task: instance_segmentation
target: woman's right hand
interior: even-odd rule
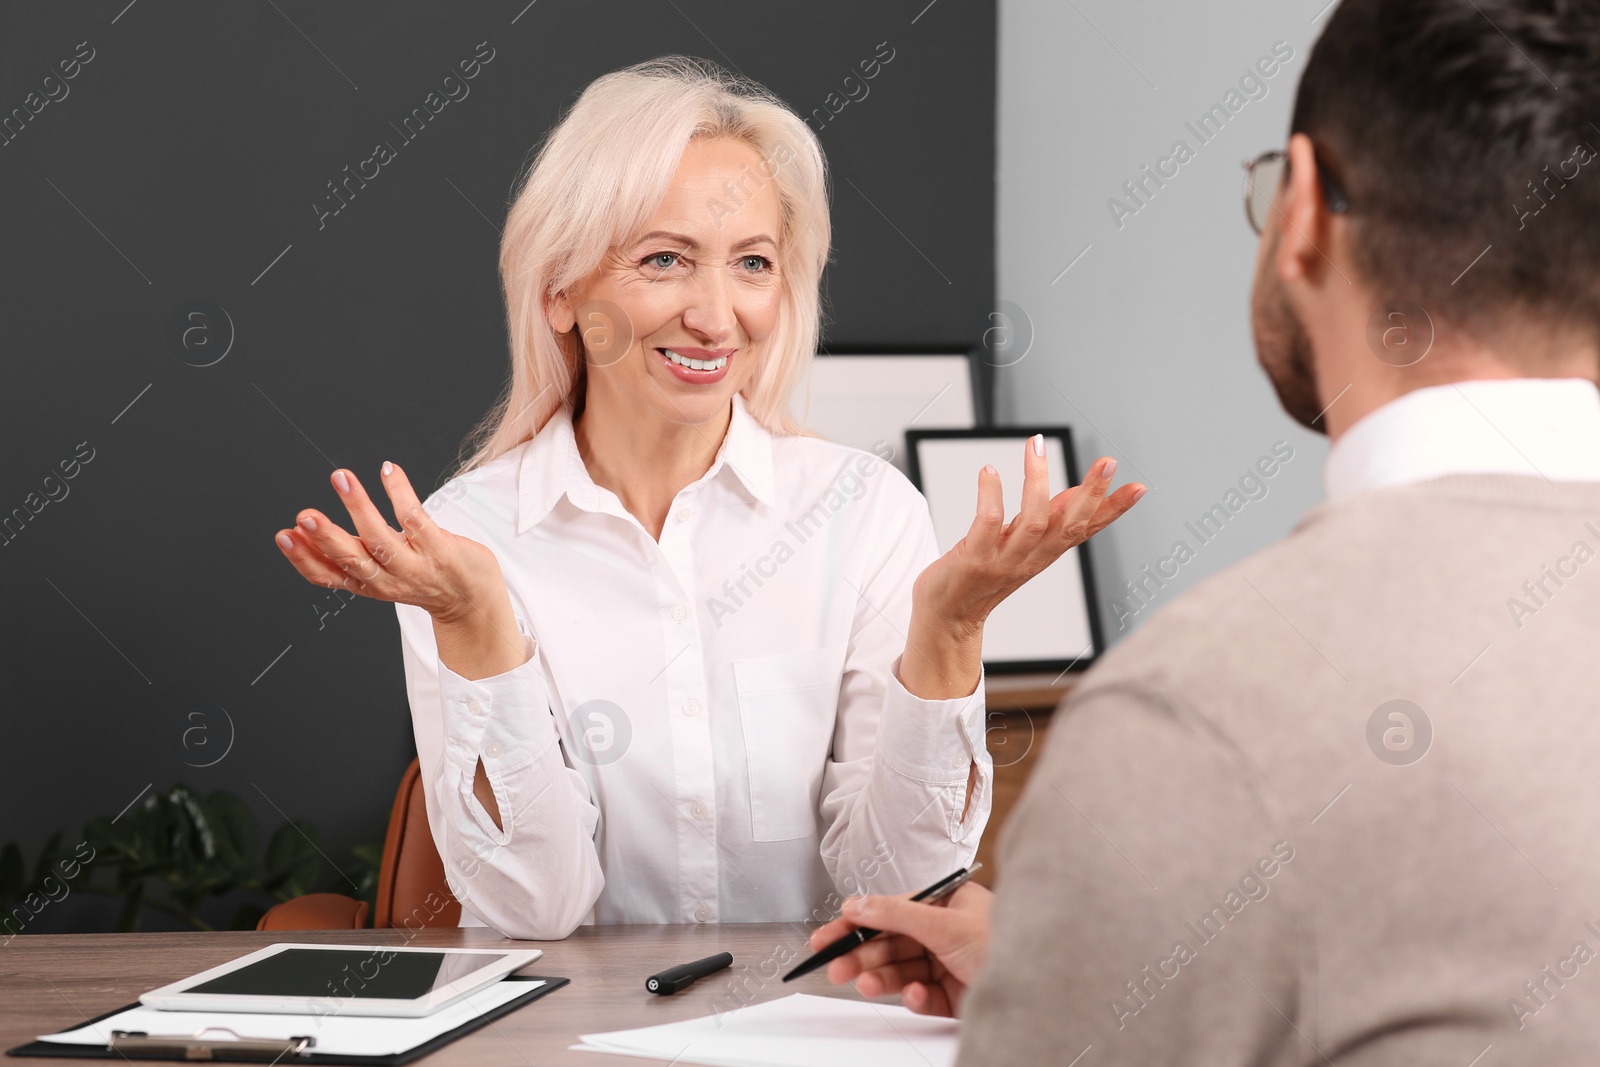
[[[371,599],[415,605],[429,612],[436,624],[455,625],[475,615],[498,615],[502,600],[509,611],[509,600],[498,560],[488,547],[438,526],[426,511],[400,467],[386,461],[379,476],[403,530],[392,529],[352,472],[340,468],[330,478],[359,535],[354,537],[315,508],[300,511],[295,528],[278,531],[275,542],[297,570],[311,583],[328,588],[339,587]]]
[[[525,652],[498,560],[488,547],[436,525],[398,466],[385,461],[379,475],[403,532],[392,529],[352,472],[341,468],[330,477],[360,536],[352,536],[315,508],[302,511],[293,530],[280,530],[274,540],[306,580],[326,588],[340,587],[372,599],[416,605],[431,614],[438,655],[443,664],[466,679],[480,679],[510,671],[525,661]],[[502,825],[498,807],[480,760],[475,773],[474,793],[497,826]]]

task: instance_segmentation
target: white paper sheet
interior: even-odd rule
[[[577,1050],[637,1056],[712,1067],[811,1067],[820,1063],[832,1067],[948,1067],[955,1062],[960,1025],[954,1020],[918,1015],[902,1007],[839,998],[798,994],[718,1015],[644,1028],[583,1036]]]
[[[191,1035],[200,1030],[231,1029],[242,1037],[279,1039],[308,1035],[315,1037],[312,1052],[368,1056],[391,1055],[416,1047],[546,983],[541,981],[506,980],[493,984],[424,1018],[363,1017],[333,1013],[324,1016],[277,1014],[171,1011],[136,1007],[100,1021],[57,1034],[39,1036],[40,1041],[107,1046],[113,1030],[144,1031],[152,1036]],[[226,1034],[206,1035],[225,1040]]]

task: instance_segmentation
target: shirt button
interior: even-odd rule
[[[969,758],[963,755],[958,755],[952,759],[951,764],[952,768],[960,768],[967,765],[970,761]]]
[[[688,613],[686,607],[681,604],[672,606],[671,613],[673,619],[680,622],[686,619]]]
[[[490,743],[485,750],[485,754],[491,758],[498,758],[502,753],[502,747],[496,743]]]
[[[679,523],[687,522],[690,518],[692,509],[686,507],[679,510],[676,515],[676,518]]]
[[[696,909],[695,917],[698,922],[704,923],[709,921],[710,917],[710,911],[706,906],[702,905]]]
[[[484,710],[480,704],[474,699],[468,699],[468,706],[472,714],[480,716],[484,714]]]
[[[704,819],[706,815],[706,809],[702,804],[697,802],[691,807],[691,813],[695,819]]]
[[[685,715],[692,717],[697,715],[700,709],[698,703],[693,700],[688,700],[682,705],[682,710]]]

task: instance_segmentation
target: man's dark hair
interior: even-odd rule
[[[1381,300],[1413,300],[1467,333],[1515,327],[1525,315],[1544,318],[1550,326],[1600,336],[1600,0],[1344,0],[1311,53],[1299,90],[1291,130],[1307,134],[1348,195],[1356,264]]]

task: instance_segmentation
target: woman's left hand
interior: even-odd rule
[[[958,638],[980,636],[984,622],[997,605],[1072,548],[1084,542],[1128,511],[1147,492],[1143,484],[1129,483],[1108,496],[1116,461],[1105,456],[1092,465],[1084,482],[1049,498],[1048,463],[1043,453],[1043,437],[1035,437],[1026,444],[1021,512],[1006,525],[1001,480],[993,466],[980,472],[977,513],[969,532],[948,552],[927,567],[913,585],[913,618],[918,630],[931,625]]]

